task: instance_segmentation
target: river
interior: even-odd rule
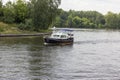
[[[75,39],[73,45],[59,46],[45,46],[43,43],[43,38],[41,37],[24,37],[16,38],[0,38],[0,80],[119,80],[120,78],[120,31],[102,30],[77,30],[79,31],[74,31],[74,35]]]

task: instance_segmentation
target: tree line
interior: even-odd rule
[[[0,21],[3,22],[13,24],[18,24],[18,28],[22,30],[30,30],[35,31],[46,30],[50,27],[56,26],[57,27],[77,28],[104,28],[119,29],[120,27],[120,14],[112,13],[114,12],[109,12],[105,15],[102,14],[96,11],[75,11],[73,10],[65,11],[61,9],[59,9],[59,5],[61,4],[61,0],[28,0],[30,1],[22,0],[17,0],[13,1],[15,2],[9,1],[3,5],[2,0],[0,0]]]
[[[62,0],[28,0],[30,1],[22,0],[15,0],[14,2],[10,1],[6,2],[8,3],[3,4],[2,0],[0,0],[0,20],[1,22],[10,23],[10,24],[14,23],[18,24],[18,28],[22,30],[32,30],[36,31],[48,29],[48,27],[49,27],[54,23],[52,22],[56,19],[55,18],[58,14],[58,6],[60,5],[61,1]]]
[[[54,26],[59,27],[75,28],[94,28],[99,29],[97,28],[101,29],[99,28],[112,29],[119,29],[120,27],[120,14],[112,13],[114,12],[109,12],[105,15],[102,14],[96,11],[75,11],[73,10],[65,11],[61,9],[60,12],[61,12],[59,16],[56,17],[56,23],[55,21]]]

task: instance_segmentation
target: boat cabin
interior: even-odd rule
[[[73,44],[74,39],[73,36],[72,30],[64,29],[60,29],[56,30],[57,29],[53,30],[52,34],[48,37],[45,37],[44,39],[45,43],[50,44]]]
[[[73,37],[73,34],[71,32],[60,30],[62,31],[54,31],[51,36],[50,38],[61,39],[67,39]]]

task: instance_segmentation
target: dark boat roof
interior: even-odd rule
[[[61,29],[61,31],[67,31],[72,32],[74,30],[66,29]]]
[[[58,31],[65,32],[73,32],[75,30],[68,28],[57,28],[53,27],[55,28],[50,28],[54,31]]]

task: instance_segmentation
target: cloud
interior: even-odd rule
[[[4,4],[9,1],[13,1],[12,2],[17,0],[2,0]],[[24,1],[28,1],[30,0],[26,0]]]
[[[91,10],[95,10],[104,14],[105,14],[109,11],[116,12],[114,13],[119,13],[120,11],[120,7],[119,3],[120,5],[120,0],[62,0],[62,4],[61,4],[60,8],[63,8],[65,10],[71,10],[69,9],[76,10],[85,10],[83,11]]]
[[[102,13],[105,14],[109,11],[115,12],[116,13],[120,13],[120,0],[62,0],[62,2],[60,8],[61,8],[68,11],[68,10],[72,9],[73,10],[77,10],[77,11],[81,10],[86,11],[91,10],[95,11],[94,10]],[[4,4],[5,3],[10,0],[3,0]],[[16,0],[12,0],[10,1],[14,1]]]

